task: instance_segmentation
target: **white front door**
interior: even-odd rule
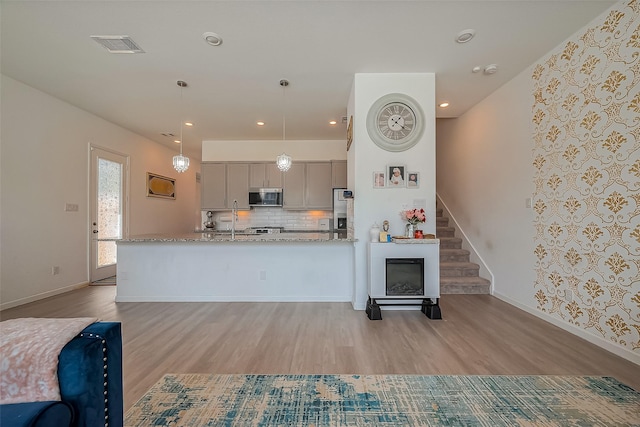
[[[126,233],[128,221],[127,221],[129,157],[103,149],[91,146],[90,151],[90,256],[90,281],[93,282],[116,275],[117,254],[115,241],[104,241],[99,239],[121,239]]]

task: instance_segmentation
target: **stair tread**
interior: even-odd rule
[[[475,276],[440,276],[440,284],[448,284],[452,283],[459,284],[490,284],[490,281],[481,277]]]
[[[479,268],[479,265],[475,263],[459,261],[460,262],[452,261],[441,261],[440,264],[441,269],[444,268]]]
[[[440,253],[451,254],[467,254],[471,253],[469,251],[465,249],[451,248],[442,248],[441,250],[440,248]]]

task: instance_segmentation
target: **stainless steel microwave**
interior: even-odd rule
[[[282,206],[283,202],[283,192],[282,188],[253,188],[249,190],[249,206]]]

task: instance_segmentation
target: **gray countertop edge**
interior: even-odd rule
[[[229,237],[210,237],[212,238],[202,237],[158,236],[142,236],[138,237],[132,237],[120,239],[97,239],[100,241],[114,241],[117,243],[173,243],[181,242],[186,243],[275,243],[279,244],[284,243],[350,243],[357,242],[357,239],[340,239],[311,237],[307,238],[302,237],[294,238],[284,238],[270,237],[250,236],[252,237],[243,236],[234,240]]]

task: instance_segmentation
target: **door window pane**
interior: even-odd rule
[[[121,192],[123,175],[122,165],[119,163],[100,158],[98,160],[98,192],[97,226],[99,239],[110,238],[122,239],[122,196]],[[110,242],[98,241],[97,266],[101,267],[116,264],[116,242]]]

